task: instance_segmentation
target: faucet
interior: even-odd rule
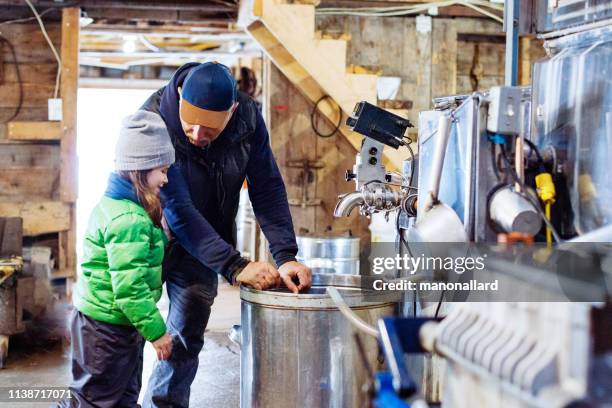
[[[340,199],[337,203],[334,210],[334,217],[348,217],[353,209],[353,208],[361,206],[365,203],[363,195],[361,191],[353,191],[353,192],[340,196]]]
[[[396,149],[405,144],[403,137],[407,128],[412,126],[409,120],[400,117],[364,101],[358,103],[346,123],[352,130],[365,136],[363,140],[352,170],[347,170],[345,177],[346,181],[355,180],[355,191],[341,196],[334,210],[334,217],[349,217],[354,207],[359,207],[362,215],[369,216],[373,213],[382,211],[388,216],[389,212],[397,209],[407,194],[404,188],[404,178],[393,173],[388,173],[385,168],[382,155],[385,145]],[[401,190],[396,188],[401,186]]]

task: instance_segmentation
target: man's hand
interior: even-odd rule
[[[235,280],[239,284],[244,284],[258,290],[264,290],[269,288],[278,287],[280,284],[280,276],[278,271],[270,264],[266,262],[250,262],[238,275]]]
[[[296,261],[290,261],[283,264],[279,269],[280,276],[285,284],[292,292],[296,294],[305,289],[307,289],[311,286],[312,276],[310,268]],[[300,283],[296,286],[292,279],[297,278]]]

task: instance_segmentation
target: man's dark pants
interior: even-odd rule
[[[71,326],[71,345],[73,381],[70,387],[72,398],[58,403],[62,407],[99,408],[131,408],[136,407],[141,387],[144,340],[134,327],[109,324],[95,320],[75,310],[72,317]]]
[[[143,403],[144,408],[180,408],[189,406],[190,387],[195,377],[199,363],[198,356],[204,344],[204,333],[210,314],[213,301],[217,294],[218,276],[215,272],[207,269],[198,261],[190,255],[178,243],[171,243],[164,258],[163,273],[170,302],[167,327],[174,339],[172,354],[169,360],[156,362],[150,379]]]

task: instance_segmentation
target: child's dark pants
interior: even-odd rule
[[[95,320],[75,310],[71,321],[72,353],[72,367],[73,381],[70,387],[72,399],[68,401],[63,401],[59,406],[108,408],[115,407],[138,407],[137,402],[141,386],[144,340],[134,327],[109,324]]]

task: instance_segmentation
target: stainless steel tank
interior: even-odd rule
[[[360,255],[360,241],[358,237],[351,237],[324,235],[325,236],[306,235],[297,237],[297,242],[299,250],[297,256],[297,260],[312,268],[325,269],[327,273],[332,273],[352,275],[358,275],[360,267],[359,259]]]
[[[360,407],[366,397],[360,388],[370,379],[356,345],[353,334],[355,329],[340,312],[326,293],[326,286],[333,286],[337,288],[345,301],[357,315],[373,326],[379,318],[393,313],[394,304],[386,301],[364,303],[359,285],[360,276],[322,275],[313,275],[313,286],[308,292],[295,295],[284,290],[260,291],[243,287],[241,291],[242,306],[241,361],[241,408],[284,408],[297,406],[301,408],[344,407]],[[379,369],[377,341],[373,337],[362,335],[369,365],[375,370]]]
[[[242,256],[252,260],[256,260],[257,236],[257,222],[253,210],[251,202],[248,195],[248,190],[243,188],[240,193],[239,207],[236,219],[236,249],[240,252]]]

